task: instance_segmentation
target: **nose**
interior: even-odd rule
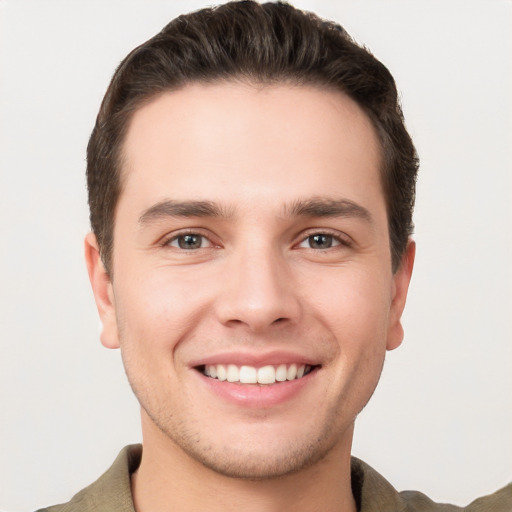
[[[300,300],[293,283],[292,272],[284,257],[277,252],[265,247],[258,250],[251,250],[235,255],[226,262],[226,269],[222,292],[218,297],[216,307],[218,320],[223,324],[230,327],[243,326],[252,332],[261,332],[273,326],[296,323],[301,312]]]

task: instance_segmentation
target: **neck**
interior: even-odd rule
[[[132,477],[132,490],[136,512],[166,512],[170,510],[179,510],[185,512],[206,509],[212,512],[227,512],[243,510],[247,512],[275,512],[285,510],[303,511],[320,510],[324,512],[356,512],[356,506],[351,490],[350,467],[350,451],[352,435],[352,427],[345,435],[346,439],[335,446],[325,458],[309,467],[289,475],[268,479],[255,481],[228,477],[217,473],[193,459],[167,437],[159,431],[144,436],[142,460],[138,470]]]

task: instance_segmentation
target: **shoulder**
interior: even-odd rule
[[[112,465],[103,475],[90,485],[76,494],[69,502],[40,509],[36,512],[95,512],[107,510],[111,511],[134,512],[130,481],[130,476],[137,468],[140,462],[142,451],[141,445],[132,445],[124,447]]]
[[[405,491],[400,494],[406,505],[405,511],[410,512],[471,512],[512,512],[512,482],[498,491],[490,495],[478,498],[465,507],[460,507],[448,504],[436,503],[422,493],[413,491]]]
[[[363,512],[512,512],[512,483],[506,486],[493,494],[477,499],[465,507],[435,502],[421,492],[413,491],[406,491],[398,492],[393,487],[383,476],[361,460],[352,458],[352,482],[354,495],[358,504],[358,511]]]

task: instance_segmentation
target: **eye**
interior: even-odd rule
[[[309,236],[302,241],[299,245],[299,247],[315,249],[329,249],[329,248],[341,245],[341,241],[333,235],[324,233],[316,233]]]
[[[167,245],[173,247],[185,250],[196,250],[201,248],[208,247],[212,246],[211,242],[204,236],[196,233],[184,233],[186,234],[181,234],[174,237],[167,242]]]

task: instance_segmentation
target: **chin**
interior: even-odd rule
[[[269,424],[242,425],[242,432],[235,428],[226,428],[222,431],[215,429],[204,431],[200,428],[191,429],[167,428],[162,424],[159,429],[171,443],[183,453],[206,468],[220,475],[232,478],[261,481],[284,477],[304,470],[320,462],[337,446],[344,446],[347,440],[351,443],[351,429],[335,429],[332,422],[318,422],[306,428],[304,423],[294,430],[283,425]],[[217,431],[221,435],[214,435]]]
[[[185,446],[181,447],[187,454],[205,467],[223,476],[231,478],[258,481],[277,479],[293,474],[313,466],[324,458],[331,448],[317,445],[301,446],[292,446],[281,447],[280,453],[269,453],[269,450],[236,450],[223,448],[218,450],[211,447],[202,450],[200,446]]]

